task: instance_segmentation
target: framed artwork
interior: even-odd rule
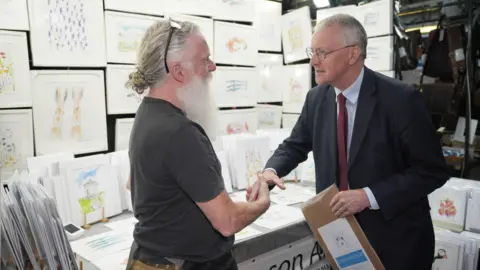
[[[378,72],[386,76],[393,78],[395,78],[395,72],[392,70],[388,71],[380,71]]]
[[[256,29],[252,26],[216,21],[215,20],[214,25],[215,36],[214,41],[214,55],[216,63],[225,64],[249,66],[255,66],[257,61],[257,53],[258,49],[257,44],[257,39]]]
[[[70,221],[78,226],[88,225],[93,223],[121,213],[122,212],[120,196],[117,179],[118,175],[114,167],[110,165],[110,161],[107,155],[102,154],[78,158],[64,163],[62,168],[65,172],[68,201],[70,206]]]
[[[20,110],[0,110],[0,171],[2,171],[2,176],[9,172],[13,173],[17,169],[22,170],[27,169],[27,158],[34,157],[33,125],[32,118],[32,110],[30,109]]]
[[[468,189],[466,188],[444,186],[431,193],[428,197],[431,207],[431,214],[434,225],[457,232],[460,232],[464,230],[465,223]]]
[[[319,9],[317,10],[316,15],[316,22],[318,23],[322,20],[336,14],[341,14],[339,13],[350,15],[358,19],[358,16],[355,14],[358,14],[357,6],[355,5],[346,5],[344,6],[340,6],[331,8]]]
[[[371,69],[377,71],[388,71],[393,69],[393,36],[385,36],[383,37],[369,38],[367,48],[367,57],[365,61],[365,65]]]
[[[214,80],[215,99],[218,107],[238,107],[255,106],[257,92],[260,86],[260,78],[255,68],[231,67],[218,67],[215,73]]]
[[[0,29],[10,30],[14,30],[29,31],[29,22],[27,4],[27,0],[0,0]]]
[[[137,51],[145,32],[151,25],[162,18],[156,17],[108,11],[105,11],[105,18],[106,39],[107,61],[109,63],[113,63],[136,64]]]
[[[86,70],[78,71],[43,70],[43,71],[32,71],[33,103],[33,110],[35,134],[35,143],[36,153],[41,155],[61,152],[67,149],[75,154],[82,154],[108,150],[107,138],[106,119],[104,75],[102,71],[90,71]]]
[[[160,16],[164,14],[164,10],[163,5],[161,1],[147,0],[104,0],[105,10],[123,11],[125,12],[145,14],[154,15],[160,15]]]
[[[287,129],[293,129],[300,115],[301,114],[282,114],[282,128]]]
[[[160,1],[152,0],[154,7],[161,5],[161,7],[165,12],[165,14],[175,14],[196,15],[208,17],[211,17],[213,12],[213,0],[166,0]]]
[[[257,29],[258,45],[258,50],[265,51],[277,52],[281,52],[281,39],[282,31],[281,27],[282,17],[282,5],[280,2],[264,1],[257,1],[255,7],[255,19],[253,25]]]
[[[219,131],[218,135],[228,135],[244,133],[256,133],[258,122],[258,115],[256,109],[236,109],[232,110],[222,110],[218,112],[218,123]]]
[[[282,94],[283,104],[283,112],[290,113],[300,113],[303,107],[307,93],[311,88],[311,79],[312,73],[310,64],[302,64],[298,65],[295,65],[279,67],[274,67],[282,70],[282,76],[277,79],[275,86],[283,90],[283,96]]]
[[[187,15],[175,14],[166,16],[175,20],[180,21],[188,21],[197,24],[199,27],[201,32],[205,38],[210,49],[211,57],[212,61],[214,59],[213,55],[214,41],[214,28],[213,19]]]
[[[25,79],[30,77],[27,38],[26,33],[9,31],[0,31],[0,108],[31,107],[32,103],[30,79]]]
[[[132,89],[125,88],[125,84],[128,80],[130,73],[135,71],[136,67],[132,65],[108,65],[106,70],[107,96],[107,114],[132,114],[136,113],[140,103],[143,98],[144,94],[141,95],[137,93]]]
[[[282,68],[273,68],[276,67],[283,67],[283,55],[279,54],[275,54],[259,53],[257,59],[258,59],[257,66],[258,73],[260,74],[261,85],[257,92],[257,102],[282,102],[282,88],[278,88],[276,84],[276,80],[282,76]]]
[[[368,37],[387,35],[393,34],[393,1],[387,0],[379,0],[362,5],[357,7],[357,19],[361,22],[365,29]]]
[[[255,3],[261,1],[255,0],[211,0],[211,6],[213,18],[216,20],[234,21],[245,22],[253,22],[255,17]]]
[[[36,66],[89,67],[104,67],[106,64],[105,45],[105,36],[103,2],[102,0],[71,0],[67,1],[55,0],[28,0],[30,24],[30,34],[32,49],[33,64]]]
[[[129,147],[130,134],[133,127],[134,122],[134,118],[122,118],[120,119],[116,119],[115,130],[115,151],[119,151],[128,149]]]
[[[285,63],[290,63],[302,60],[307,59],[306,49],[311,46],[312,27],[310,15],[310,10],[308,6],[305,6],[289,13],[282,15],[282,40]]]
[[[276,105],[264,105],[258,104],[255,108],[257,109],[258,117],[258,124],[257,128],[260,129],[280,129],[281,127],[282,111],[282,106]]]

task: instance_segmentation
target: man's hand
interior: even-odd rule
[[[366,192],[362,189],[357,189],[355,190],[342,191],[335,195],[330,204],[330,205],[335,216],[342,218],[358,213],[362,211],[368,207],[370,207],[370,203],[368,199]]]
[[[246,192],[246,197],[247,201],[255,201],[258,195],[258,184],[259,180],[263,180],[267,183],[267,187],[270,185],[277,185],[280,189],[285,190],[284,181],[277,176],[273,171],[269,170],[265,170],[262,174],[258,174],[258,178],[256,182],[254,183],[253,187],[247,187]]]

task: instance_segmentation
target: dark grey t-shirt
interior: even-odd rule
[[[197,262],[204,262],[214,259],[231,249],[234,241],[233,237],[224,237],[214,228],[195,202],[206,202],[214,198],[224,190],[224,184],[221,174],[221,166],[217,158],[210,141],[200,126],[186,118],[183,112],[170,103],[163,100],[145,97],[137,111],[130,139],[129,153],[130,157],[132,201],[135,216],[139,221],[135,228],[134,238],[139,247],[137,259],[147,260],[152,262],[159,257],[173,258]]]

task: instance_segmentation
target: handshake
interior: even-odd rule
[[[280,189],[284,190],[285,188],[283,180],[279,178],[273,170],[268,169],[264,171],[257,174],[258,178],[256,182],[251,186],[247,187],[246,192],[246,199],[248,202],[259,201],[264,201],[269,204],[270,203],[269,190],[270,192],[269,186],[277,185]]]

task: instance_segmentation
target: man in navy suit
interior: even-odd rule
[[[285,188],[281,179],[306,159],[309,152],[313,151],[315,163],[317,193],[336,183],[341,191],[331,202],[332,210],[338,217],[355,216],[386,269],[431,269],[434,255],[434,234],[427,195],[444,184],[449,178],[448,168],[443,157],[440,144],[420,93],[411,86],[373,71],[364,66],[367,43],[366,32],[360,23],[350,15],[338,14],[321,21],[316,27],[311,46],[307,51],[314,69],[317,86],[309,91],[300,116],[289,137],[277,149],[267,163],[262,176],[271,184]],[[250,188],[246,191],[251,194]]]

